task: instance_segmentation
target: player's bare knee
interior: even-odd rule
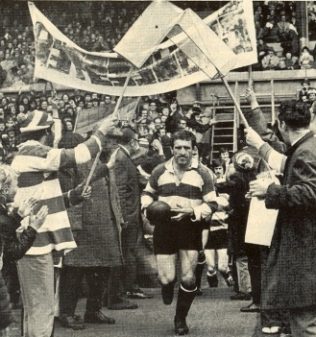
[[[188,273],[184,275],[182,275],[181,280],[181,282],[184,286],[189,288],[193,286],[194,284],[195,286],[195,277],[194,273]]]
[[[173,274],[169,274],[163,273],[165,274],[159,274],[158,277],[159,280],[162,285],[168,285],[168,284],[173,282],[175,279],[175,275]]]

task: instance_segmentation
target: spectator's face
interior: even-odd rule
[[[214,167],[214,172],[217,178],[219,178],[223,176],[224,172],[223,166],[217,166],[219,167]]]
[[[66,95],[63,95],[62,100],[66,103],[68,103],[69,99],[68,95],[64,94]]]
[[[161,128],[161,119],[160,118],[156,118],[154,121],[155,129],[158,130]]]
[[[178,129],[186,129],[187,125],[187,122],[184,120],[180,120],[178,125]]]
[[[75,109],[76,105],[75,102],[72,98],[71,100],[70,98],[69,103],[73,109],[74,107]]]
[[[279,68],[281,69],[285,69],[286,67],[285,61],[284,60],[280,60],[279,63]]]
[[[196,116],[195,114],[195,119],[197,122],[201,122],[201,116],[202,115],[198,114]]]
[[[286,59],[291,60],[292,57],[291,53],[287,52],[286,55]]]
[[[173,112],[177,110],[177,105],[178,107],[177,102],[173,102],[173,104],[172,102],[170,106],[171,110],[172,112],[173,110]]]
[[[148,117],[148,113],[147,110],[142,110],[141,113],[141,117],[142,119],[146,119]]]
[[[0,123],[0,132],[3,132],[5,129],[5,124],[4,123]]]
[[[93,93],[92,95],[92,99],[97,100],[98,98],[98,94],[97,93]]]
[[[73,126],[71,121],[67,121],[66,120],[65,125],[67,131],[72,131],[73,130]]]
[[[111,97],[109,96],[105,96],[105,104],[110,104],[111,102]]]
[[[98,107],[98,102],[99,101],[95,100],[94,99],[93,104],[94,107]]]
[[[86,95],[85,97],[85,101],[86,103],[91,101],[91,96],[90,95]]]
[[[21,105],[18,106],[18,112],[21,113],[25,113],[26,112],[25,109],[24,105],[19,104]]]
[[[166,130],[163,126],[162,128],[160,128],[159,132],[160,136],[165,136],[166,134]]]
[[[30,108],[32,109],[36,109],[37,108],[37,104],[36,101],[31,101],[30,104]]]
[[[42,101],[41,105],[41,109],[45,111],[47,110],[47,105],[48,107],[47,101]]]
[[[16,115],[16,108],[13,104],[10,108],[10,112],[12,115]]]
[[[11,119],[9,119],[6,124],[7,127],[10,128],[14,126],[15,124],[13,120]]]
[[[181,167],[186,167],[190,165],[192,158],[193,154],[193,150],[192,143],[191,141],[176,139],[174,142],[173,149],[173,153],[174,159],[177,165]]]
[[[13,137],[15,141],[15,131],[13,130],[9,130],[8,133],[7,132],[9,138],[13,139]]]
[[[157,106],[155,102],[151,102],[150,105],[150,111],[155,112],[157,110]]]
[[[167,119],[167,116],[166,115],[162,115],[161,118],[162,123],[165,123]]]
[[[2,107],[8,106],[7,105],[8,103],[6,98],[4,98],[6,97],[2,98],[1,103]]]
[[[136,154],[139,149],[140,148],[138,138],[139,138],[138,134],[134,134],[134,138],[129,142],[130,146],[130,150],[131,154]]]
[[[148,112],[149,108],[149,103],[147,102],[145,102],[142,107],[144,109],[142,110],[147,110]]]
[[[230,157],[229,159],[229,152],[227,151],[220,153],[221,160],[225,161],[225,162],[229,161]]]
[[[310,93],[308,96],[310,102],[314,102],[316,99],[316,94],[314,93]]]
[[[162,110],[162,115],[164,116],[168,116],[169,114],[169,108],[168,107],[164,107]]]

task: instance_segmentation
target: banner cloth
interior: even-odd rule
[[[78,46],[62,33],[39,11],[33,3],[29,1],[29,8],[34,28],[35,44],[35,66],[34,77],[39,78],[78,89],[116,96],[120,95],[126,78],[133,65],[117,54],[112,52],[88,52]],[[186,38],[183,32],[172,37],[172,42],[169,40],[158,45],[153,54],[140,69],[134,69],[124,96],[138,96],[153,95],[180,89],[207,79],[209,79],[173,42],[183,43]],[[252,0],[232,1],[203,20],[236,55],[236,68],[246,66],[257,62],[256,42],[252,4]],[[209,74],[216,78],[217,74],[214,68],[214,74]],[[214,45],[214,51],[220,52]]]

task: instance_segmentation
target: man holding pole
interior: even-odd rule
[[[290,101],[282,103],[279,116],[281,134],[286,143],[290,146],[285,155],[274,150],[251,128],[247,129],[247,143],[259,150],[259,154],[265,159],[272,168],[283,174],[282,185],[277,185],[270,179],[254,181],[250,183],[250,194],[255,197],[264,197],[266,207],[270,209],[278,209],[279,212],[271,244],[263,279],[262,308],[268,310],[285,309],[290,311],[290,324],[293,336],[299,337],[316,336],[316,290],[315,286],[316,270],[315,258],[316,224],[314,211],[316,204],[316,157],[315,153],[316,139],[313,132],[309,130],[311,118],[310,108],[306,103]]]
[[[113,130],[114,122],[112,117],[106,118],[100,125],[98,130],[88,140],[72,149],[58,149],[50,147],[54,138],[54,120],[45,112],[36,110],[28,113],[27,117],[20,129],[22,137],[25,142],[19,146],[19,151],[12,163],[12,167],[19,173],[18,190],[15,201],[18,205],[29,195],[36,194],[43,204],[48,206],[49,213],[42,228],[33,245],[22,259],[18,262],[18,270],[21,286],[24,309],[24,337],[51,337],[54,321],[54,273],[52,251],[62,252],[76,247],[71,231],[62,193],[56,173],[62,168],[72,167],[89,161],[101,150],[101,146],[104,136]]]

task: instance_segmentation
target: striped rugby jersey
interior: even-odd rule
[[[213,180],[207,168],[197,162],[193,162],[190,168],[185,172],[181,181],[178,180],[173,167],[173,157],[168,161],[159,165],[154,169],[144,190],[141,199],[143,208],[147,207],[156,199],[167,203],[172,208],[182,207],[185,208],[191,207],[194,211],[195,219],[193,219],[198,221],[206,218],[211,215],[217,207],[217,197],[214,185]]]
[[[17,205],[26,198],[34,197],[41,200],[41,204],[48,206],[48,214],[43,225],[39,230],[32,247],[27,251],[26,255],[42,255],[50,253],[53,250],[69,250],[77,247],[73,237],[59,181],[57,177],[57,171],[62,168],[68,168],[87,162],[93,158],[101,148],[102,134],[98,132],[85,142],[80,144],[73,149],[57,149],[46,146],[36,141],[27,141],[19,146],[19,151],[12,163],[13,169],[19,173],[18,182],[18,190],[15,197],[15,204]]]

